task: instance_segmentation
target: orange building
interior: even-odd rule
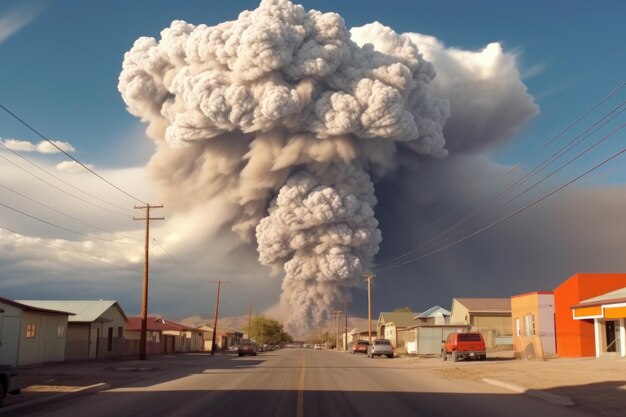
[[[512,338],[515,357],[527,359],[542,358],[556,354],[555,339],[554,306],[554,294],[550,291],[540,291],[511,296],[511,310],[513,334]]]
[[[554,290],[555,321],[556,327],[556,349],[558,357],[588,357],[599,356],[600,352],[596,352],[596,327],[593,319],[575,319],[572,310],[582,302],[622,288],[626,287],[626,273],[578,273],[571,277]]]

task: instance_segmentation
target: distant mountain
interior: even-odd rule
[[[230,328],[244,332],[248,324],[248,315],[240,315],[242,316],[219,317],[217,326],[219,331],[220,328]],[[178,323],[193,327],[198,327],[204,325],[211,327],[213,327],[213,317],[191,316],[177,320]],[[348,317],[348,332],[355,328],[361,331],[364,331],[368,329],[367,320],[366,318],[354,317]],[[324,329],[319,329],[316,331],[322,330],[322,332],[335,331],[335,324],[333,321],[329,321]],[[340,333],[343,332],[345,323],[344,319],[341,315],[339,318],[339,329]],[[371,330],[376,331],[376,320],[372,320]],[[316,333],[315,329],[312,333]]]

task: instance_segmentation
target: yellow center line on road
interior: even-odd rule
[[[297,404],[296,417],[304,417],[304,395],[305,373],[305,369],[306,362],[305,357],[305,353],[303,353],[302,358],[300,374],[298,389]]]

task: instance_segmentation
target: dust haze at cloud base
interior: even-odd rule
[[[118,88],[131,113],[148,124],[147,131],[158,147],[148,166],[169,208],[183,213],[214,199],[227,202],[234,208],[224,219],[205,213],[213,221],[227,224],[247,245],[256,242],[260,262],[283,276],[281,304],[290,306],[286,329],[297,334],[324,322],[371,265],[383,238],[374,211],[377,202],[374,185],[384,181],[387,195],[419,195],[415,185],[429,176],[421,167],[428,160],[446,161],[447,148],[461,152],[505,140],[538,111],[516,71],[514,56],[505,54],[497,43],[478,53],[446,49],[433,38],[416,34],[398,34],[378,22],[350,31],[339,14],[309,10],[285,0],[262,1],[257,10],[241,12],[237,20],[209,26],[176,21],[162,31],[160,40],[142,36],[125,55]]]

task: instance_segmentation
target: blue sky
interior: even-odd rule
[[[154,151],[154,146],[144,133],[145,126],[128,111],[116,87],[124,55],[139,36],[155,37],[174,20],[181,19],[193,24],[213,25],[226,20],[235,20],[240,11],[257,7],[256,1],[85,1],[2,0],[0,4],[0,103],[9,108],[49,138],[72,144],[74,157],[94,167],[148,200],[156,195],[149,180],[127,181],[129,173],[142,171]],[[626,27],[623,22],[626,6],[623,1],[529,1],[514,3],[498,1],[477,1],[419,2],[406,0],[366,1],[310,1],[300,1],[307,9],[338,12],[350,28],[378,21],[400,33],[413,32],[433,36],[447,47],[478,52],[491,42],[499,42],[506,53],[515,55],[517,68],[528,91],[540,109],[539,114],[521,126],[519,133],[497,146],[475,152],[493,164],[513,165],[569,124],[584,111],[622,83],[626,72]],[[545,282],[549,288],[581,268],[602,269],[626,269],[616,258],[595,260],[587,264],[554,261],[561,252],[552,252],[543,264],[549,265],[543,274],[539,268],[519,274],[536,274],[535,285]],[[403,305],[426,309],[436,302],[446,307],[456,287],[453,278],[443,278],[442,290],[432,299],[414,298],[394,291],[395,284],[379,284],[381,310]],[[506,266],[497,263],[473,272],[474,277],[493,273],[493,280],[482,283],[483,292],[475,291],[469,295],[501,296],[508,291],[527,291],[522,285],[491,285]],[[459,269],[467,267],[469,252],[478,259],[491,259],[489,254],[476,255],[472,251],[487,247],[527,228],[521,219],[496,238],[482,240],[463,254],[451,254]],[[185,309],[167,302],[168,294],[197,292],[197,283],[171,285],[171,293],[156,294],[155,308],[165,313],[181,316],[195,314],[193,308]],[[39,143],[39,138],[4,112],[0,112],[0,138]],[[626,174],[623,159],[586,180],[588,186],[623,186]],[[623,147],[623,133],[581,160],[576,171],[572,170],[568,178]],[[261,294],[260,306],[268,308],[275,303],[280,292],[280,281],[273,278],[268,283],[250,286],[250,291]],[[0,281],[0,292],[18,298],[55,297],[54,291],[30,294],[27,286]],[[5,268],[0,265],[0,276],[28,274],[44,277],[41,269],[34,273],[31,265],[19,274],[7,254]],[[422,274],[454,276],[453,260],[444,269],[437,269],[436,261],[428,261]],[[400,267],[391,282],[407,282],[420,271]],[[249,283],[256,270],[250,269],[230,277],[233,282]],[[105,295],[120,298],[129,291],[124,277],[120,275],[121,285]],[[102,295],[88,289],[91,283],[77,278],[76,288],[86,288],[78,294],[85,297]],[[570,246],[572,237],[563,231],[550,246]],[[237,304],[245,304],[249,294],[242,294],[228,313],[239,314]],[[228,266],[214,266],[211,272],[229,277]],[[536,224],[546,219],[541,213],[528,215],[527,221]],[[138,312],[138,303],[130,298],[124,300],[132,314]],[[31,226],[23,225],[33,235],[51,237]],[[574,195],[565,206],[585,206]],[[545,208],[551,213],[563,213],[563,205]],[[118,230],[124,229],[117,220],[103,220]],[[355,302],[357,311],[363,313],[363,300]],[[244,250],[246,257],[255,258],[254,250]],[[593,207],[600,212],[607,209],[599,203]],[[611,103],[623,101],[624,92]],[[580,221],[592,230],[598,226]],[[575,227],[558,223],[563,230]],[[197,314],[211,312],[208,306]],[[547,240],[538,233],[533,239]],[[621,115],[613,127],[625,119]],[[231,248],[237,246],[231,242],[224,245]],[[45,162],[49,155],[38,155]],[[177,269],[172,264],[167,274]],[[503,263],[511,253],[500,258]],[[137,228],[128,233],[141,233]],[[205,225],[208,230],[217,226]],[[202,253],[202,247],[193,250]]]
[[[0,44],[3,67],[2,102],[43,131],[47,136],[71,142],[78,150],[77,156],[103,167],[128,166],[146,162],[151,150],[149,143],[128,138],[141,132],[138,120],[127,113],[116,87],[123,55],[139,36],[155,36],[174,19],[182,19],[195,24],[214,24],[235,18],[241,10],[255,8],[257,1],[214,2],[210,1],[96,1],[92,2],[60,1],[6,1],[0,2],[0,12],[4,15],[19,12],[32,16],[32,21]],[[435,36],[449,46],[475,51],[494,41],[501,42],[507,50],[517,52],[524,81],[542,109],[542,115],[524,133],[530,137],[541,137],[549,134],[622,81],[626,68],[623,17],[626,5],[619,1],[531,1],[515,4],[497,1],[422,2],[390,0],[383,3],[370,1],[303,1],[305,7],[340,13],[350,28],[377,20],[401,32],[417,32]],[[25,137],[28,133],[2,115],[3,136]],[[500,155],[504,162],[515,162],[523,150],[516,140]]]

